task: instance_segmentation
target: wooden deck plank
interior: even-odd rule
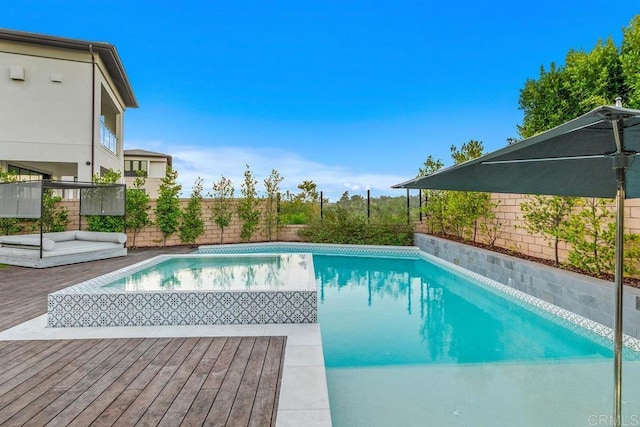
[[[115,349],[111,340],[104,340],[95,347],[100,351],[94,353],[90,353],[88,358],[78,358],[70,363],[70,369],[63,369],[53,377],[52,382],[48,382],[42,393],[33,397],[33,400],[26,405],[22,405],[20,409],[7,421],[11,424],[20,425],[26,422],[36,414],[47,408],[50,404],[67,391],[68,387],[66,384],[73,384],[83,377],[99,363],[110,356]]]
[[[255,338],[242,338],[241,342],[222,383],[207,417],[205,421],[206,425],[225,425],[228,419],[237,393],[255,342]]]
[[[154,340],[148,339],[139,341],[138,345],[96,381],[69,404],[65,406],[64,410],[51,420],[52,425],[68,425],[94,401],[99,396],[107,389],[128,369],[135,363],[137,359],[153,345]]]
[[[153,379],[138,396],[135,401],[131,404],[114,425],[119,426],[130,426],[136,424],[160,393],[166,384],[191,352],[193,348],[198,342],[198,338],[187,338],[173,355],[167,361],[163,367],[158,371]]]
[[[180,392],[182,388],[194,371],[202,359],[213,339],[211,338],[200,338],[190,353],[161,391],[138,422],[143,425],[157,425],[163,418],[165,414]]]
[[[31,418],[25,425],[28,426],[36,426],[45,425],[75,401],[92,385],[131,351],[138,345],[141,339],[134,339],[126,340],[120,339],[112,341],[112,345],[118,348],[108,358],[103,360],[99,363],[92,363],[89,366],[94,368],[87,372],[80,380],[66,387],[67,381],[63,381],[56,387],[57,391],[61,389],[66,390],[42,410]]]
[[[79,345],[72,351],[68,352],[50,366],[15,386],[9,389],[7,393],[0,395],[0,409],[12,404],[15,410],[16,405],[15,402],[21,399],[26,402],[30,402],[36,397],[43,393],[49,383],[55,382],[73,368],[73,363],[91,356],[101,349],[99,340],[86,340],[78,343]],[[0,423],[3,421],[0,417]],[[23,397],[26,393],[27,397]]]
[[[79,427],[88,425],[92,423],[117,400],[126,388],[151,362],[169,343],[170,339],[158,339],[151,342],[150,346],[141,356],[89,405],[83,410],[81,414],[72,421],[69,426],[77,426]],[[111,412],[111,417],[115,416],[115,412]]]
[[[15,363],[9,363],[3,366],[3,372],[0,376],[0,394],[5,394],[7,389],[13,388],[15,384],[23,381],[24,379],[29,378],[33,375],[38,373],[49,366],[63,355],[57,351],[64,348],[73,348],[79,344],[68,341],[47,341],[48,348],[36,354],[28,354],[16,359]]]
[[[224,337],[215,337],[210,344],[206,352],[182,388],[180,392],[169,408],[160,422],[158,426],[171,427],[177,425],[184,420],[188,413],[196,410],[194,403],[199,392],[222,351],[227,339]],[[208,405],[204,414],[200,411],[194,419],[198,418],[202,421],[205,419],[210,405]]]
[[[281,367],[285,337],[250,337],[208,338],[152,338],[69,340],[55,340],[69,345],[50,346],[58,351],[50,356],[57,361],[45,369],[34,372],[5,393],[6,400],[0,410],[0,424],[34,426],[50,425],[93,426],[130,425],[185,425],[271,426],[275,424],[275,410],[278,396],[276,392],[281,375]],[[9,342],[20,348],[25,342]],[[0,375],[6,374],[0,364]]]
[[[228,419],[239,425],[248,425],[251,414],[251,411],[247,411],[247,408],[253,408],[257,390],[269,342],[269,337],[258,337],[253,347],[233,403]]]
[[[205,372],[205,379],[200,389],[198,390],[189,410],[184,419],[184,424],[196,426],[203,425],[220,388],[229,366],[234,357],[242,339],[238,337],[230,337],[225,339],[225,341],[218,356],[213,360],[213,364],[209,372]]]
[[[39,341],[25,341],[19,342],[19,345],[14,345],[10,342],[0,341],[0,357],[3,360],[7,360],[3,357],[8,354],[13,353],[20,350],[25,351],[29,348],[31,348],[39,344]]]
[[[284,351],[286,343],[286,338],[282,337],[270,337],[269,343],[256,392],[255,400],[248,425],[251,427],[258,427],[268,425],[275,425],[275,421],[277,413],[277,398],[279,394],[279,378],[281,377]]]

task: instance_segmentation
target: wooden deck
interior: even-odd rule
[[[104,426],[157,425],[268,426],[275,425],[286,337],[209,337],[205,338],[166,338],[0,341],[0,425],[43,425]],[[133,250],[125,257],[43,269],[33,269],[11,266],[0,269],[0,331],[46,313],[48,293],[161,254],[191,252],[187,247]]]
[[[144,425],[175,426],[179,425],[244,426],[275,426],[282,356],[286,339],[282,337],[252,337],[210,338],[184,338],[24,341],[0,341],[0,425],[121,426]]]

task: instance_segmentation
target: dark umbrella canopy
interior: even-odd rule
[[[625,109],[619,106],[603,106],[595,109],[575,119],[550,130],[476,159],[398,184],[393,188],[429,189],[591,197],[608,198],[616,197],[617,207],[616,220],[615,287],[616,288],[614,330],[614,420],[616,426],[621,426],[623,286],[623,217],[624,198],[640,198],[640,162],[637,157],[640,150],[640,110]]]
[[[610,198],[616,197],[616,172],[612,165],[611,155],[615,154],[617,149],[612,120],[619,125],[622,152],[640,153],[640,110],[604,106],[548,131],[473,160],[441,170],[428,176],[416,178],[393,187],[420,189],[418,188],[506,193],[559,195]],[[640,197],[640,161],[634,165],[635,156],[631,156],[626,173],[626,198]]]

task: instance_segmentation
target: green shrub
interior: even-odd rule
[[[316,243],[354,244],[387,245],[408,246],[413,244],[413,225],[400,222],[367,222],[366,218],[350,212],[343,208],[335,207],[327,211],[323,220],[314,220],[306,227],[299,231],[300,237],[305,241]]]

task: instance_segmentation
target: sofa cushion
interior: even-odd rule
[[[76,239],[76,231],[66,231],[62,232],[58,232],[44,233],[43,236],[52,240],[55,242],[58,242],[71,241]]]
[[[2,236],[2,245],[9,247],[19,247],[23,246],[28,247],[32,247],[35,249],[40,247],[40,236],[26,235],[16,235],[12,236]],[[42,249],[46,251],[54,250],[55,243],[52,239],[43,237],[42,242]]]
[[[127,240],[127,236],[125,233],[109,232],[100,232],[80,231],[76,231],[75,236],[76,240],[86,241],[105,242],[117,243],[124,244]]]

